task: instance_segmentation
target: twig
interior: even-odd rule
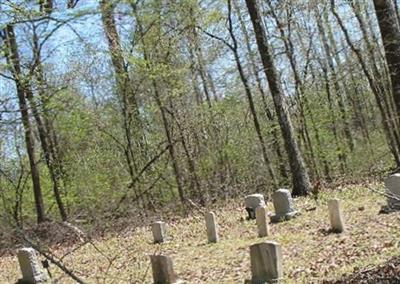
[[[24,240],[25,241],[33,248],[42,255],[48,260],[59,268],[66,274],[79,284],[84,284],[87,282],[85,282],[69,269],[59,260],[57,260],[55,256],[50,252],[46,252],[42,250],[39,246],[32,242],[22,231],[18,230],[22,236]]]
[[[367,190],[368,189],[373,192],[379,194],[388,198],[390,198],[400,202],[400,197],[397,195],[391,192],[390,193],[388,192],[384,192],[374,189],[369,186],[367,186]]]

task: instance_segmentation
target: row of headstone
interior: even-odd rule
[[[269,235],[268,217],[265,200],[263,194],[253,194],[245,197],[245,208],[248,213],[248,219],[256,219],[257,228],[259,237],[264,237]],[[279,189],[273,193],[272,197],[275,213],[270,219],[272,223],[289,220],[299,215],[299,212],[295,209],[293,200],[289,191],[285,189]],[[340,208],[340,202],[336,199],[332,199],[328,204],[332,232],[344,232],[344,223]],[[204,215],[208,242],[215,243],[219,241],[218,230],[218,226],[214,212],[208,212]],[[164,243],[167,238],[167,234],[166,223],[161,221],[157,221],[152,224],[152,231],[154,243]]]
[[[276,242],[264,242],[250,246],[252,279],[247,281],[247,283],[273,283],[279,280],[282,276],[282,255],[280,247]],[[22,274],[22,278],[18,283],[45,283],[49,278],[47,273],[42,267],[38,260],[36,251],[32,248],[23,248],[18,251],[18,259]],[[246,209],[249,215],[248,219],[256,219],[259,237],[265,237],[270,235],[268,221],[267,209],[263,195],[259,194],[255,194],[246,196],[245,201]],[[279,189],[272,196],[275,210],[275,214],[271,218],[271,222],[277,222],[290,219],[299,214],[293,207],[293,201],[290,194],[287,190]],[[150,255],[153,273],[154,283],[178,283],[178,278],[174,272],[171,259],[169,257],[160,255]],[[340,201],[337,199],[333,199],[328,202],[329,216],[331,227],[331,231],[339,233],[345,231],[345,226],[340,206]],[[217,221],[214,212],[209,212],[204,215],[205,219],[208,242],[215,243],[219,241]],[[152,224],[152,230],[154,243],[162,243],[166,241],[167,237],[166,222],[158,221]]]
[[[282,254],[280,246],[275,242],[270,241],[252,245],[250,248],[251,266],[252,276],[251,280],[246,280],[246,283],[277,283],[282,277]],[[18,258],[23,277],[18,283],[43,283],[48,281],[48,275],[38,260],[36,251],[31,248],[24,248],[18,251]],[[150,255],[154,283],[178,283],[180,282],[173,268],[172,260],[168,256],[160,255]],[[339,200],[335,199],[328,202],[329,213],[332,229],[333,231],[338,232],[344,231],[344,224],[340,208]],[[269,235],[268,218],[266,208],[260,206],[255,209],[255,214],[259,237],[265,237]],[[205,214],[205,218],[208,238],[209,242],[218,242],[218,229],[215,214],[211,212]],[[156,243],[163,243],[166,239],[166,223],[159,221],[152,223],[153,236]]]
[[[282,256],[282,251],[280,245],[273,241],[264,242],[250,245],[250,251],[251,279],[245,281],[245,283],[253,284],[268,283],[278,283],[283,279]],[[181,281],[173,268],[173,263],[170,257],[163,255],[150,255],[153,279],[153,283],[162,284],[166,284],[181,283]]]
[[[252,276],[251,280],[246,280],[246,283],[276,283],[283,278],[282,261],[282,254],[281,247],[275,242],[269,241],[252,245],[250,248],[251,270]],[[18,251],[18,258],[23,277],[17,283],[32,284],[45,283],[49,281],[48,273],[42,268],[37,256],[37,252],[32,248],[23,248]],[[151,263],[153,280],[155,284],[174,284],[182,282],[174,270],[172,261],[170,257],[163,255],[150,255],[150,259]]]
[[[278,283],[283,279],[282,258],[282,253],[280,245],[273,241],[267,241],[250,246],[251,272],[252,278],[244,282],[253,284],[262,283]],[[248,219],[256,219],[259,237],[265,237],[270,235],[266,205],[263,195],[259,194],[253,194],[245,197],[245,202],[246,210],[248,213]],[[294,208],[294,204],[290,192],[281,188],[273,194],[272,197],[275,210],[275,214],[271,218],[271,222],[278,222],[291,219],[299,214]],[[176,283],[180,282],[176,274],[173,269],[172,261],[169,257],[161,255],[152,255],[151,259],[154,283]],[[339,233],[343,232],[345,228],[343,217],[340,206],[340,201],[337,199],[333,199],[328,202],[329,217],[331,226],[331,231]],[[208,242],[218,242],[218,232],[216,219],[214,213],[210,212],[205,214]]]
[[[218,226],[215,214],[212,212],[207,212],[204,217],[205,217],[206,230],[207,234],[208,242],[213,243],[217,243],[219,239],[218,234]],[[158,244],[166,242],[167,238],[167,232],[166,223],[161,221],[157,221],[153,223],[151,227],[153,236],[154,243],[158,243]]]

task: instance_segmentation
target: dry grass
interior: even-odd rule
[[[176,272],[188,283],[243,283],[245,278],[250,278],[249,245],[268,239],[277,241],[282,245],[284,262],[285,283],[316,283],[328,279],[338,279],[343,275],[371,267],[384,262],[393,256],[399,255],[400,225],[400,213],[378,215],[380,206],[386,202],[383,197],[371,192],[362,186],[350,186],[346,188],[324,193],[321,197],[321,203],[315,211],[304,210],[314,206],[314,201],[308,198],[296,199],[296,205],[303,215],[290,221],[271,225],[272,236],[267,238],[257,238],[257,231],[255,223],[251,221],[243,221],[245,213],[240,202],[231,202],[218,211],[214,210],[219,221],[221,242],[207,245],[204,221],[201,214],[169,223],[170,242],[158,246],[151,243],[152,237],[148,227],[133,230],[127,229],[125,232],[86,244],[64,258],[64,263],[78,275],[90,283],[151,283],[151,274],[148,255],[161,252],[168,255],[173,259]],[[326,201],[334,196],[341,199],[348,230],[345,234],[328,234],[329,225]],[[15,256],[0,258],[0,283],[14,283],[19,277],[18,265]],[[54,277],[62,283],[72,283],[53,266],[52,271]],[[53,248],[56,255],[60,256],[76,248],[77,247],[63,247]],[[272,212],[272,204],[267,205]]]

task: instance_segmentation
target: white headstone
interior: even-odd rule
[[[248,213],[248,219],[254,219],[256,218],[255,213],[256,208],[260,206],[263,207],[267,206],[266,205],[265,203],[264,196],[261,194],[250,194],[252,195],[247,195],[245,198],[245,207]]]
[[[175,272],[174,272],[172,260],[167,256],[161,255],[150,255],[154,284],[169,284],[178,283],[180,282]]]
[[[340,233],[344,231],[345,230],[345,226],[340,206],[340,200],[338,199],[333,199],[328,201],[329,216],[331,225],[331,230],[334,232]]]
[[[250,247],[251,268],[252,276],[251,280],[245,282],[254,284],[265,283],[277,283],[283,278],[282,259],[282,253],[280,245],[278,243],[271,241],[255,244]]]
[[[268,219],[266,207],[261,207],[261,206],[256,208],[256,220],[258,231],[258,236],[261,237],[265,237],[269,235],[269,232]]]
[[[400,210],[400,173],[396,173],[391,175],[386,179],[385,184],[386,188],[386,192],[388,196],[388,207],[391,209],[396,209]]]
[[[19,280],[18,283],[28,283],[26,284],[42,283],[48,281],[49,278],[47,272],[43,268],[41,264],[38,259],[36,250],[32,248],[23,248],[18,251],[17,255],[19,264],[22,274],[22,279]]]
[[[293,200],[290,191],[286,189],[280,189],[276,191],[275,191],[272,196],[274,208],[275,210],[275,215],[271,216],[271,221],[274,222],[278,222],[288,220],[298,215],[300,213],[299,212],[295,210]]]
[[[218,228],[216,218],[214,213],[212,212],[208,212],[205,214],[205,218],[207,233],[208,240],[210,243],[214,243],[218,242],[219,238],[218,235]]]
[[[154,241],[154,243],[161,243],[165,242],[166,238],[166,226],[165,222],[159,221],[157,221],[152,224],[152,230]]]

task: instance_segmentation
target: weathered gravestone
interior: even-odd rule
[[[208,242],[213,243],[219,242],[217,241],[219,240],[218,233],[218,228],[216,218],[214,213],[212,212],[207,212],[205,215],[206,228],[207,232]]]
[[[344,232],[345,228],[345,226],[340,206],[340,202],[339,199],[333,199],[328,201],[329,216],[331,225],[331,230],[334,232],[339,233]]]
[[[400,173],[396,173],[391,175],[386,179],[385,183],[386,189],[386,193],[388,197],[388,209],[391,210],[400,210]]]
[[[154,243],[162,243],[166,241],[166,226],[165,222],[159,221],[157,221],[152,224],[152,232],[154,240]]]
[[[245,208],[248,213],[248,219],[254,219],[257,217],[256,216],[255,212],[257,207],[264,207],[266,206],[265,202],[264,197],[262,194],[250,194],[252,195],[247,195],[245,198]]]
[[[251,280],[246,280],[245,283],[253,284],[270,283],[278,283],[283,278],[282,259],[282,253],[281,248],[279,244],[273,241],[268,241],[266,242],[260,243],[250,246],[251,270],[252,276]]]
[[[177,274],[175,272],[174,273],[172,260],[167,256],[161,255],[150,255],[152,270],[154,284],[166,284],[179,283],[181,282],[178,278]]]
[[[268,220],[267,211],[266,207],[257,207],[256,212],[256,222],[258,230],[258,236],[261,237],[265,237],[269,235],[269,231]]]
[[[272,196],[274,208],[275,210],[275,215],[271,216],[271,221],[275,223],[276,222],[284,221],[293,218],[299,214],[299,212],[295,210],[293,200],[290,191],[286,189],[280,189],[276,191],[275,191]]]
[[[31,284],[38,283],[46,283],[49,279],[47,272],[43,268],[41,264],[38,259],[36,250],[32,248],[23,248],[18,251],[17,256],[19,264],[22,274],[22,279],[19,279],[17,283]]]

